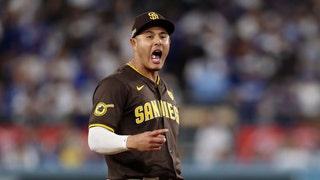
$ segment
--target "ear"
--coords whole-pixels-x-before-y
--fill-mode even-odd
[[[130,43],[133,49],[135,48],[136,44],[137,43],[135,38],[130,38]]]

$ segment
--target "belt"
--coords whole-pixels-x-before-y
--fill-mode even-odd
[[[160,178],[158,177],[142,177],[144,178],[134,179],[125,179],[128,180],[160,180]]]
[[[142,177],[140,178],[129,178],[124,180],[175,180],[173,178],[165,177]],[[106,180],[110,180],[112,179],[108,179]]]
[[[125,179],[128,180],[173,180],[173,178],[163,177],[142,177],[144,178],[132,179]]]

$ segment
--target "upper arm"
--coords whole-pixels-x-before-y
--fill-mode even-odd
[[[107,78],[100,82],[100,83],[95,90],[93,97],[93,107],[90,116],[89,123],[89,127],[100,126],[112,131],[115,132],[115,131],[123,113],[122,114],[126,99],[126,88],[123,83],[119,80],[115,78]]]

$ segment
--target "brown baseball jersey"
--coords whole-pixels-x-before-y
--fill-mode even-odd
[[[121,179],[139,177],[148,177],[167,176],[178,179],[183,179],[181,176],[181,170],[178,149],[179,109],[174,98],[172,91],[163,80],[159,76],[156,83],[139,73],[139,71],[129,64],[118,69],[114,74],[107,77],[101,81],[95,90],[93,97],[93,108],[89,122],[89,128],[97,126],[103,127],[119,135],[131,135],[163,128],[168,128],[169,132],[165,134],[167,140],[164,146],[159,151],[145,152],[141,152],[134,150],[124,152],[113,155],[105,155],[108,168],[108,179]]]

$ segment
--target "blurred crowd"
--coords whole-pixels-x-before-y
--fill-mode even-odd
[[[245,126],[279,126],[286,129],[301,124],[319,125],[320,115],[320,0],[225,0],[209,1],[184,0],[160,1],[123,0],[1,0],[0,5],[0,124],[22,126],[24,131],[35,132],[36,139],[23,140],[26,149],[31,148],[28,158],[40,160],[32,162],[40,162],[44,159],[41,153],[46,152],[52,144],[42,144],[37,141],[41,136],[40,129],[49,125],[73,128],[72,132],[77,132],[83,135],[91,108],[92,93],[99,80],[110,74],[118,67],[130,60],[131,52],[129,41],[134,16],[148,10],[153,10],[159,12],[173,21],[177,27],[172,37],[171,50],[162,75],[174,89],[177,98],[182,107],[215,107],[227,109],[227,113],[222,113],[216,118],[211,117],[203,119],[219,119],[219,123],[194,120],[194,142],[190,147],[196,147],[185,158],[201,159],[203,148],[211,145],[206,141],[202,142],[203,137],[211,136],[210,142],[215,142],[211,148],[218,147],[225,149],[218,157],[236,157],[234,149],[238,147],[236,139],[243,132],[237,131]],[[12,149],[22,150],[20,143],[8,145],[8,136],[3,129],[0,138],[0,164],[14,161],[21,153],[11,156],[5,153],[13,153]],[[70,147],[77,141],[72,140],[70,133],[62,131],[63,137],[68,137],[64,146],[56,145],[51,150],[55,156],[70,157],[64,154],[84,154]],[[319,138],[317,134],[312,142],[313,146],[307,148],[307,153],[318,151]],[[234,117],[232,121],[225,122],[220,119],[230,119],[230,113]],[[211,108],[206,114],[217,116]],[[37,146],[32,145],[38,142]]]

